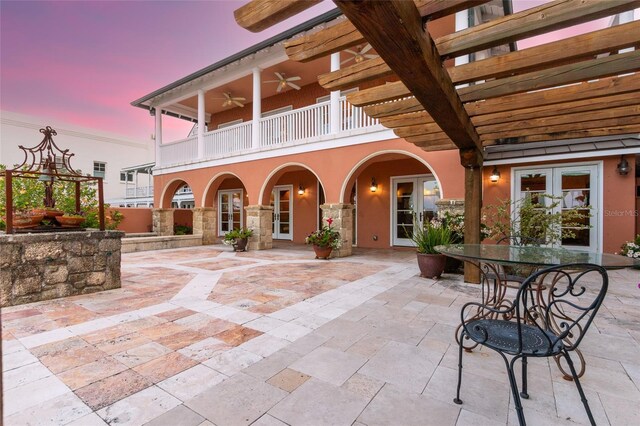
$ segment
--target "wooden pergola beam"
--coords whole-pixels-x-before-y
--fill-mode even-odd
[[[285,43],[285,50],[290,59],[299,62],[306,62],[368,42],[350,21],[345,21],[313,34],[298,38]],[[435,19],[485,3],[489,0],[415,0],[415,4],[421,16],[425,19]]]
[[[344,0],[334,0],[347,17],[366,38],[376,51],[407,86],[447,136],[461,149],[472,149],[479,153],[480,158],[476,157],[469,166],[481,165],[481,145],[477,134],[445,70],[429,34],[423,30],[421,17],[413,2],[389,1],[366,1],[357,3]],[[394,36],[390,38],[381,28],[395,28]]]
[[[386,117],[380,119],[380,124],[386,127],[391,128],[397,129],[403,127],[421,125],[426,124],[433,123],[433,120],[430,116],[426,111],[416,112],[417,113],[402,114]]]
[[[569,86],[540,91],[506,96],[498,98],[465,104],[465,108],[470,116],[474,116],[507,111],[513,111],[534,106],[552,105],[572,101],[592,99],[617,94],[634,92],[640,90],[640,73],[631,75],[606,78],[593,82],[586,82]]]
[[[557,0],[510,15],[473,27],[444,36],[438,39],[437,46],[441,55],[448,57],[454,57],[527,38],[570,26],[613,15],[636,8],[640,5],[640,0]]]
[[[634,125],[640,125],[640,116],[635,115],[590,121],[585,121],[538,127],[530,128],[513,128],[505,131],[481,134],[480,137],[484,144],[487,141],[493,141],[506,138],[539,135],[544,135],[555,136],[556,134],[602,128],[616,128]]]
[[[464,102],[483,100],[530,91],[543,89],[605,77],[617,75],[640,70],[640,51],[632,51],[624,53],[577,63],[565,65],[512,77],[508,77],[458,89],[459,98]],[[400,95],[402,90],[396,90]]]
[[[550,129],[554,126],[573,124],[578,125],[586,121],[589,125],[593,125],[602,120],[608,120],[625,117],[640,116],[640,105],[631,105],[622,107],[593,111],[588,114],[581,113],[567,114],[560,114],[553,116],[513,122],[482,126],[475,127],[481,136],[489,134],[512,132],[515,134],[520,131],[525,131],[529,129],[543,130]]]
[[[549,118],[554,118],[558,116],[576,115],[576,113],[581,113],[582,117],[575,116],[577,118],[592,119],[591,113],[597,113],[615,110],[619,107],[632,106],[638,106],[640,96],[640,92],[633,92],[631,93],[593,99],[569,102],[547,106],[536,107],[518,110],[511,112],[507,111],[503,112],[472,117],[472,121],[476,126],[479,129],[485,126],[492,126],[502,124],[517,123],[514,125],[519,125],[529,120]],[[590,114],[583,114],[588,111]]]
[[[252,0],[252,1],[235,10],[234,15],[237,24],[246,29],[252,32],[260,32],[321,2],[323,0]]]
[[[415,97],[410,97],[410,98],[379,104],[363,107],[364,113],[373,118],[380,118],[409,113],[424,111],[424,107],[420,103]]]
[[[572,63],[603,53],[613,52],[623,48],[640,45],[637,34],[640,34],[640,21],[634,21],[628,23],[550,43],[453,67],[446,68],[453,83],[460,84],[489,79],[505,77],[540,70],[554,66]],[[381,58],[374,58],[336,71],[323,74],[319,76],[318,80],[321,86],[328,90],[343,90],[355,87],[363,83],[392,75],[394,74]]]
[[[399,136],[404,138],[414,136],[426,135],[435,133],[442,134],[442,130],[437,123],[433,122],[434,123],[416,125],[396,128],[394,128],[394,132]]]
[[[630,125],[624,125],[608,127],[601,127],[592,129],[565,131],[559,131],[549,134],[532,135],[528,136],[522,136],[518,138],[519,143],[539,142],[557,140],[573,139],[608,136],[616,135],[635,134],[640,133],[640,124],[632,124]]]

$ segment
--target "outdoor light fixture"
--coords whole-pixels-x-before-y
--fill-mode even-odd
[[[156,111],[155,108],[150,108],[149,111],[150,116],[154,116],[156,115]]]
[[[370,191],[372,192],[376,192],[378,188],[375,178],[376,177],[372,177],[371,182]]]
[[[617,166],[618,175],[625,176],[630,172],[630,167],[628,161],[624,158],[623,154],[619,163]]]
[[[490,176],[490,181],[494,183],[498,182],[500,178],[500,173],[497,168],[498,167],[494,165],[494,167]]]
[[[299,195],[303,195],[305,192],[305,190],[303,186],[301,185],[303,184],[299,184],[298,193]]]

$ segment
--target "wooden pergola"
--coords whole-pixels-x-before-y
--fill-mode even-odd
[[[317,32],[293,39],[284,45],[290,60],[305,62],[369,42],[379,56],[318,77],[320,86],[333,91],[357,87],[364,82],[379,81],[380,85],[350,94],[347,99],[409,142],[427,151],[459,149],[461,163],[465,168],[465,243],[479,243],[483,159],[484,147],[496,144],[533,142],[636,133],[640,132],[640,75],[634,73],[640,70],[640,51],[632,49],[640,46],[640,21],[634,21],[538,46],[456,66],[449,59],[631,10],[640,7],[640,0],[557,0],[434,39],[426,26],[429,21],[484,4],[489,0],[334,0],[347,19]],[[250,31],[259,32],[316,4],[319,0],[253,0],[235,11],[236,23]],[[478,282],[477,269],[465,268],[465,280]],[[384,78],[395,81],[386,84]]]

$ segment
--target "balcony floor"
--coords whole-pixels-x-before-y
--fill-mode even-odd
[[[456,380],[457,350],[453,335],[462,303],[478,299],[479,286],[464,284],[459,275],[445,275],[438,281],[419,278],[413,251],[357,250],[353,257],[326,261],[314,260],[311,248],[279,242],[274,250],[233,253],[226,245],[123,254],[121,289],[2,309],[5,424],[47,424],[98,425],[103,423],[169,425],[397,424],[468,425],[517,424],[503,363],[497,355],[483,350],[464,354],[463,406],[453,404]],[[640,274],[633,270],[610,271],[611,285],[603,307],[582,345],[588,368],[582,382],[598,424],[640,424]],[[575,425],[588,423],[574,384],[564,380],[553,364],[535,359],[530,362],[530,399],[522,401],[529,424]]]

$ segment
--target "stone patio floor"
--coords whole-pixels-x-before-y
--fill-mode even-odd
[[[452,403],[456,384],[457,348],[453,336],[462,304],[479,299],[479,286],[464,284],[459,275],[445,275],[438,281],[419,278],[413,251],[357,250],[355,256],[327,261],[314,260],[310,248],[302,246],[234,254],[226,245],[123,254],[121,289],[2,309],[2,323],[5,425],[211,425],[412,425],[494,425],[517,424],[504,365],[496,353],[475,350],[464,357],[462,407]],[[604,305],[581,346],[588,363],[582,382],[598,424],[640,425],[640,272],[632,270],[610,271],[611,284]],[[530,425],[571,425],[588,423],[574,383],[563,380],[556,367],[545,360],[530,360],[530,399],[522,401]]]

